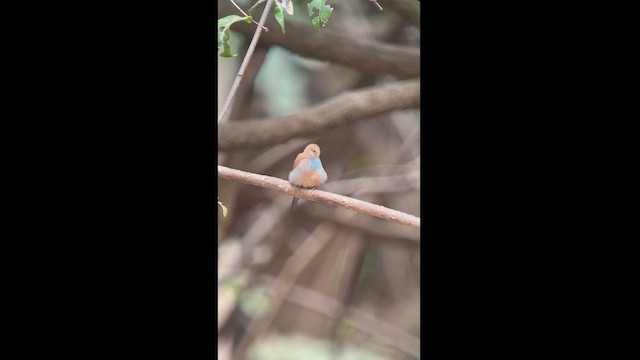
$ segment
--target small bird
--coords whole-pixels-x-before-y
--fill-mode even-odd
[[[315,188],[323,184],[327,181],[327,174],[322,165],[320,158],[320,147],[316,144],[310,144],[305,147],[304,151],[296,156],[293,166],[293,170],[289,174],[289,181],[292,185],[305,188]],[[292,201],[291,210],[293,211],[299,199],[295,196]]]

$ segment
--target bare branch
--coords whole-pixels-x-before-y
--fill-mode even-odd
[[[317,105],[292,115],[283,116],[265,119],[258,119],[227,123],[219,125],[218,145],[219,149],[226,150],[253,147],[258,147],[282,143],[293,138],[315,136],[322,132],[342,124],[371,117],[392,111],[420,107],[420,87],[419,80],[406,80],[343,93],[327,100]]]
[[[311,190],[301,189],[291,185],[288,181],[273,177],[245,172],[240,170],[233,169],[218,165],[218,174],[221,178],[240,182],[246,184],[276,190],[288,195],[308,200],[323,202],[330,205],[339,206],[365,214],[419,229],[420,227],[420,218],[412,215],[360,200],[319,190]]]
[[[420,357],[420,340],[414,336],[396,326],[380,320],[354,307],[350,307],[346,313],[351,314],[345,319],[353,325],[353,327],[366,334],[373,336],[379,340],[419,359]],[[334,317],[343,306],[340,302],[333,298],[308,288],[297,285],[294,285],[289,295],[286,300],[325,316],[334,320],[340,320]],[[260,279],[267,282],[272,283],[276,280],[272,277],[267,275],[261,275]]]
[[[269,235],[271,234],[273,228],[280,223],[281,219],[289,213],[290,201],[275,201],[267,208],[260,211],[260,215],[252,224],[242,238],[243,249],[245,253],[247,253],[255,248],[259,244]]]
[[[261,34],[267,17],[274,0],[267,0],[267,3],[261,17],[259,27],[256,27],[253,37],[239,70],[229,92],[222,109],[218,116],[218,123],[222,122],[221,121],[233,102],[237,90],[244,75],[244,72],[248,65]]]
[[[369,1],[374,3],[378,8],[381,11],[383,11],[383,9],[381,5],[376,1],[378,0],[369,0]]]
[[[375,41],[365,41],[346,36],[341,29],[331,29],[331,22],[319,33],[314,31],[310,24],[301,24],[291,21],[286,24],[287,29],[286,36],[277,31],[271,31],[262,35],[262,43],[270,45],[277,45],[305,57],[325,61],[329,61],[347,66],[366,74],[391,74],[403,78],[412,78],[420,76],[420,49],[406,46],[391,45]],[[233,30],[250,37],[254,28],[246,24],[237,24]],[[225,2],[219,2],[218,6],[219,14],[224,15],[233,13],[233,6]],[[267,22],[267,27],[276,27],[280,25],[271,17]]]
[[[272,297],[272,301],[268,310],[260,317],[253,320],[250,324],[239,345],[237,350],[234,354],[234,359],[243,360],[245,359],[244,355],[253,338],[259,338],[264,335],[275,318],[294,285],[299,275],[332,238],[336,231],[335,225],[328,223],[324,223],[316,227],[314,231],[302,244],[286,262],[278,277],[269,289],[269,293]]]

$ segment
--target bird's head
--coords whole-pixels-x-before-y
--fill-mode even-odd
[[[320,148],[317,144],[311,144],[307,145],[304,151],[307,155],[311,157],[315,157],[319,158],[321,153]]]

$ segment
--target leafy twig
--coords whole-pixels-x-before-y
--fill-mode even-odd
[[[236,8],[246,16],[249,17],[249,15],[242,10],[233,0],[229,0]],[[256,21],[252,19],[251,21],[255,24],[259,26],[260,27],[262,27],[265,32],[268,32],[268,28],[267,28],[261,24],[256,22]]]
[[[221,121],[233,102],[234,98],[243,76],[244,76],[244,72],[248,65],[261,34],[263,26],[259,27],[256,27],[254,35],[238,72],[229,92],[222,109],[218,116],[218,123],[222,122]],[[268,0],[260,20],[260,25],[264,25],[268,16],[269,11],[272,5],[274,0]]]
[[[343,31],[327,28],[318,33],[307,25],[289,21],[287,25],[287,36],[282,36],[278,31],[270,31],[261,35],[261,44],[280,46],[303,57],[340,64],[355,69],[364,74],[391,74],[403,79],[420,77],[420,49],[415,47],[380,42],[370,39],[360,39],[349,36]],[[238,12],[230,3],[222,2],[218,8],[221,16]],[[233,30],[250,38],[253,32],[253,27],[239,26]],[[279,26],[275,19],[271,18],[264,24],[270,28]]]

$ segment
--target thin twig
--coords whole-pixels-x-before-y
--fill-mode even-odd
[[[232,103],[245,71],[252,56],[255,48],[262,32],[262,27],[257,27],[249,47],[234,81],[232,85],[229,93],[221,111],[218,116],[218,122],[219,124],[230,107]],[[260,26],[265,23],[274,0],[268,0],[260,20]]]
[[[229,0],[235,7],[247,17],[249,17],[249,15],[244,12],[233,0]],[[255,24],[261,27],[262,27],[265,32],[268,32],[268,28],[267,28],[261,24],[256,22],[252,17],[252,19],[251,21]]]
[[[383,9],[379,3],[378,4],[377,0],[368,0],[374,3],[379,9],[381,11],[383,11]]]
[[[272,202],[270,206],[265,209],[261,209],[259,217],[257,218],[242,237],[243,251],[247,254],[263,241],[266,237],[272,233],[272,229],[281,222],[282,217],[289,213],[290,201],[281,197],[278,201]]]

